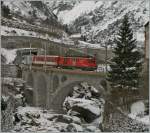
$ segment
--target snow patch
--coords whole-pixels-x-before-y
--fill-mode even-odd
[[[10,50],[9,49],[1,48],[1,54],[6,58],[6,62],[7,64],[11,64],[14,60],[16,57],[16,51],[18,50],[14,49]]]
[[[139,41],[144,42],[145,38],[144,35],[144,31],[143,33],[137,32],[136,33],[136,40]]]
[[[131,107],[131,113],[137,115],[135,114],[144,113],[145,109],[145,106],[143,102],[142,101],[138,101],[138,102],[132,104]]]
[[[97,116],[100,115],[101,111],[101,108],[100,110],[99,105],[97,105],[96,106],[95,101],[87,100],[88,99],[75,98],[67,97],[66,99],[70,104],[72,107],[76,105],[76,106],[81,107],[82,107],[89,110],[93,113],[97,115]]]
[[[6,36],[23,36],[34,37],[43,39],[52,41],[57,43],[62,44],[62,43],[68,45],[74,45],[74,42],[70,39],[65,38],[59,39],[51,37],[47,34],[43,34],[31,31],[28,31],[16,28],[13,28],[5,26],[1,26],[1,35]]]
[[[103,2],[101,1],[97,2],[89,0],[85,1],[81,1],[75,5],[72,9],[72,10],[67,11],[63,11],[58,14],[58,17],[61,21],[62,19],[64,24],[68,24],[70,23],[80,16],[81,14],[88,13],[101,5],[102,5]]]
[[[150,120],[149,115],[143,116],[144,117],[139,117],[136,115],[131,113],[131,114],[128,115],[129,117],[143,123],[147,125],[150,125]]]

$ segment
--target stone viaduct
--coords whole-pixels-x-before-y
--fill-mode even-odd
[[[99,89],[100,92],[103,93],[108,91],[108,85],[106,81],[105,80],[105,74],[103,73],[89,71],[71,70],[59,69],[53,68],[49,68],[45,69],[37,67],[33,67],[30,69],[26,67],[27,68],[23,68],[22,73],[22,77],[26,82],[27,85],[33,88],[34,89],[30,92],[27,92],[30,100],[28,102],[35,106],[42,107],[44,108],[58,110],[62,108],[63,101],[64,101],[66,96],[73,90],[73,86],[84,81],[92,85],[98,89]],[[31,98],[32,96],[32,100]]]

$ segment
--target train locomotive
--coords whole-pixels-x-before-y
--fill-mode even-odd
[[[34,66],[42,66],[46,65],[46,66],[59,68],[70,69],[77,69],[86,70],[90,70],[92,71],[97,69],[97,66],[95,57],[67,57],[61,56],[45,55],[47,56],[43,55],[31,55],[33,56],[28,55],[27,57],[26,55],[23,61],[23,64],[30,65],[28,64],[32,64]]]

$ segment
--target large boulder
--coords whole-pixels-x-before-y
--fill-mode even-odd
[[[66,111],[68,115],[72,116],[76,116],[80,118],[82,122],[86,122],[90,123],[94,121],[95,119],[100,117],[101,116],[103,111],[104,101],[101,97],[101,95],[99,91],[93,86],[89,85],[87,82],[83,82],[79,84],[75,86],[74,85],[73,91],[67,98],[66,96],[65,102],[64,100],[63,106]]]
[[[64,103],[64,106],[67,106],[67,110],[68,109],[71,111],[69,112],[73,111],[78,113],[78,117],[80,114],[80,117],[85,118],[83,119],[87,122],[91,122],[100,116],[103,110],[103,108],[101,107],[103,107],[101,102],[98,101],[100,100],[94,99],[90,100],[86,99],[76,98],[67,97]]]

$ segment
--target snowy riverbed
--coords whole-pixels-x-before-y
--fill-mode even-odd
[[[63,107],[66,113],[65,114],[57,113],[53,110],[46,110],[42,108],[36,107],[32,107],[28,106],[24,107],[18,107],[16,112],[14,116],[14,120],[15,126],[12,132],[24,132],[29,131],[34,132],[32,131],[41,132],[50,132],[48,131],[55,132],[92,132],[99,131],[100,133],[101,129],[100,130],[99,126],[102,122],[103,118],[104,104],[105,103],[104,99],[102,99],[98,90],[85,82],[82,83],[75,86],[74,86],[72,94],[67,97],[66,98],[64,102]]]

